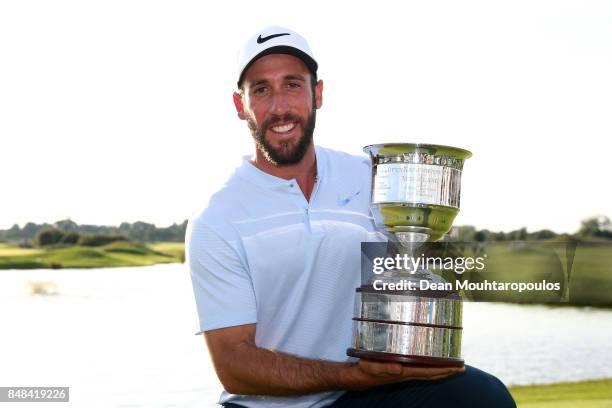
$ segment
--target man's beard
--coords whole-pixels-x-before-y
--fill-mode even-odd
[[[264,121],[259,128],[251,117],[247,117],[247,123],[254,139],[257,147],[264,155],[267,160],[273,164],[279,166],[296,164],[301,161],[313,140],[313,136],[316,120],[316,110],[313,106],[312,112],[306,121],[296,116],[290,114],[280,115],[274,115]],[[293,146],[288,142],[281,142],[280,148],[275,148],[265,137],[267,131],[276,124],[284,122],[298,122],[303,131],[303,133],[297,144]]]

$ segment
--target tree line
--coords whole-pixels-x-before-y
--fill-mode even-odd
[[[568,234],[566,233],[560,234],[548,229],[544,229],[536,231],[528,232],[526,227],[508,232],[500,231],[491,231],[487,229],[478,230],[472,226],[461,226],[455,227],[456,232],[454,237],[457,241],[464,242],[512,241],[543,240],[553,239],[558,237],[571,238],[578,240],[605,239],[612,239],[612,223],[609,217],[605,216],[595,216],[583,220],[579,229],[575,234]]]
[[[21,228],[16,224],[6,230],[0,230],[0,241],[19,243],[25,246],[69,245],[97,246],[120,240],[138,241],[142,243],[159,241],[184,242],[187,223],[187,219],[180,224],[175,223],[168,227],[158,228],[153,224],[140,221],[133,223],[124,222],[118,226],[79,225],[68,218],[51,224],[37,224],[30,222],[26,224]],[[580,229],[575,234],[560,234],[548,229],[529,232],[524,228],[506,232],[500,231],[496,232],[485,229],[479,230],[472,226],[462,226],[454,227],[454,238],[461,242],[516,241],[553,239],[557,237],[571,237],[577,239],[612,239],[612,223],[609,217],[603,216],[596,216],[582,220]]]
[[[40,224],[26,223],[22,229],[16,224],[5,230],[0,230],[0,241],[18,243],[26,246],[65,245],[83,245],[94,246],[101,245],[118,240],[128,240],[142,243],[160,241],[184,242],[187,220],[179,224],[175,223],[168,227],[158,228],[153,224],[140,221],[132,223],[124,222],[117,226],[80,225],[69,219],[65,219],[51,224],[46,223]]]

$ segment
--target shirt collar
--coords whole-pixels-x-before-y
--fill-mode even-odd
[[[266,188],[290,187],[297,181],[293,178],[288,180],[269,174],[258,168],[250,162],[252,156],[242,156],[242,165],[236,170],[236,174],[240,177],[259,186]],[[315,152],[318,180],[320,181],[324,177],[325,159],[324,155],[319,147],[315,145]]]

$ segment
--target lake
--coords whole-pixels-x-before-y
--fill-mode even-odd
[[[145,267],[72,270],[0,270],[0,386],[70,386],[70,407],[145,407],[149,408],[190,407],[214,407],[221,388],[208,357],[202,336],[194,336],[197,318],[189,274],[185,265],[167,264]],[[531,306],[506,304],[466,303],[464,307],[463,355],[467,363],[496,375],[508,385],[580,380],[612,377],[612,311],[588,308]],[[27,281],[52,281],[60,292],[55,295],[32,295]],[[29,403],[20,403],[18,407],[25,408]]]

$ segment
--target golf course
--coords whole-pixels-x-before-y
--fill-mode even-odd
[[[510,391],[514,398],[519,408],[608,408],[612,407],[612,379],[587,381],[568,383],[559,383],[547,385],[525,386],[510,387]]]
[[[105,245],[93,247],[89,246],[75,245],[63,247],[23,248],[13,244],[0,243],[0,269],[48,269],[71,268],[99,268],[129,266],[143,266],[161,263],[171,263],[182,262],[184,258],[184,244],[180,242],[160,242],[144,244],[130,241],[116,241]]]

